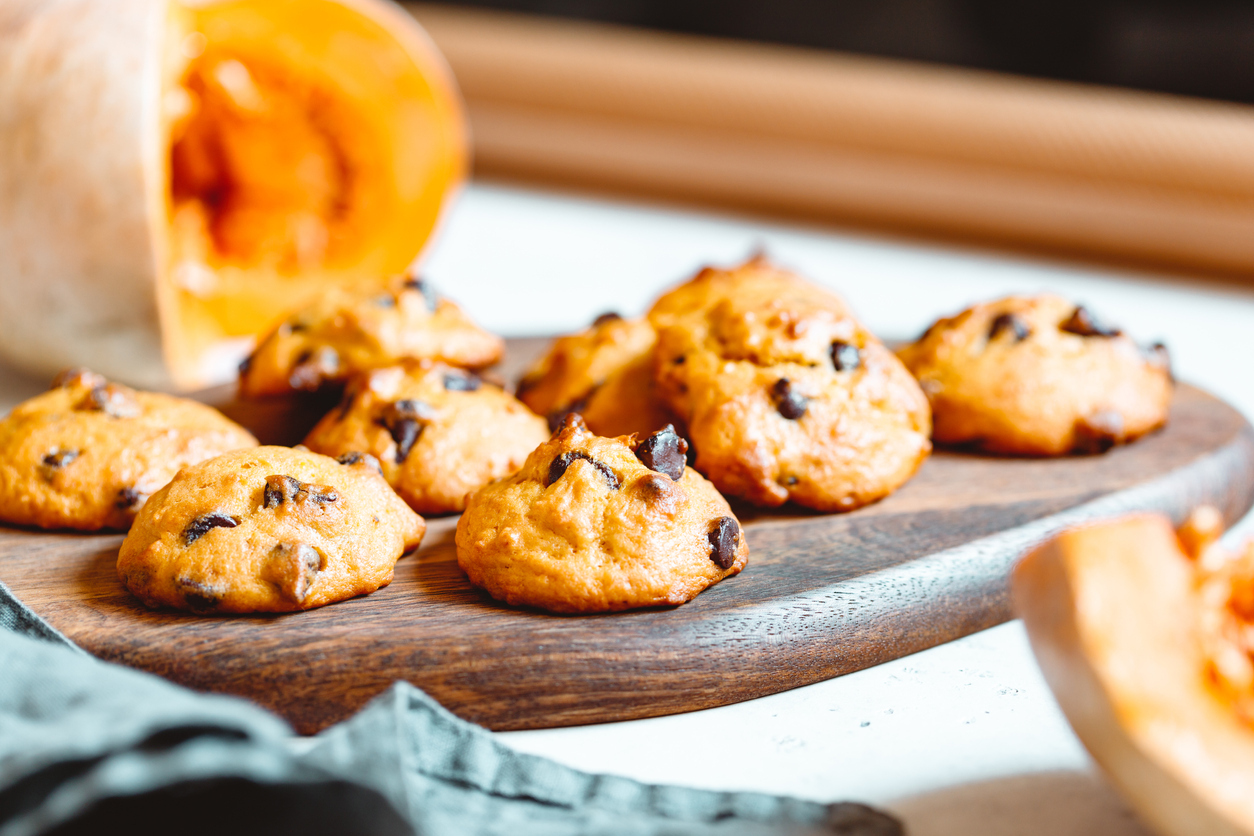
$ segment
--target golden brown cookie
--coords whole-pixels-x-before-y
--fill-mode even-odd
[[[257,348],[241,366],[240,391],[246,397],[284,394],[294,391],[315,391],[327,384],[342,383],[354,373],[392,364],[406,358],[435,360],[477,370],[500,360],[504,341],[476,326],[451,300],[437,297],[425,281],[412,277],[399,277],[387,288],[358,291],[330,289],[310,305],[288,317],[260,340]]]
[[[0,422],[0,520],[23,525],[88,530],[128,528],[147,497],[168,482],[179,469],[232,450],[257,446],[257,441],[251,434],[207,405],[168,395],[134,391],[82,368],[60,374],[50,391],[22,403]]]
[[[271,446],[233,452],[185,469],[148,501],[119,550],[118,577],[149,607],[165,606],[205,613],[277,612],[309,609],[375,591],[391,581],[396,560],[421,542],[426,523],[389,488],[372,456],[346,456],[343,462],[307,451]]]
[[[1101,452],[1116,444],[1130,442],[1166,423],[1173,388],[1167,350],[1159,344],[1145,351],[1118,330],[1103,326],[1084,308],[1052,294],[1029,297],[1011,297],[975,306],[955,316],[937,321],[919,340],[898,352],[929,398],[933,413],[933,439],[941,444],[973,444],[992,452],[1029,455],[1060,455],[1072,452]]]
[[[391,366],[364,374],[351,385],[343,403],[320,421],[304,442],[310,449],[336,457],[354,451],[369,453],[381,462],[386,479],[409,505],[421,513],[442,513],[463,510],[466,494],[518,469],[529,453],[549,436],[545,421],[500,388],[483,382],[473,374],[441,364],[425,363]]]
[[[900,361],[856,320],[839,297],[757,258],[731,270],[705,269],[693,279],[661,297],[648,315],[660,329],[654,359],[658,391],[664,401],[685,421],[696,452],[696,467],[722,491],[764,506],[778,506],[789,500],[823,511],[848,511],[886,496],[910,478],[930,451],[928,402]]]
[[[569,613],[587,613],[684,603],[714,583],[739,572],[748,560],[748,546],[730,507],[710,483],[684,464],[685,443],[669,427],[640,441],[631,436],[613,439],[593,435],[573,413],[555,434],[532,453],[521,470],[472,494],[456,531],[457,562],[473,582],[504,602]]]
[[[522,378],[517,389],[518,398],[547,419],[554,430],[568,412],[579,412],[592,432],[609,437],[632,434],[647,434],[677,420],[657,398],[652,371],[652,354],[656,339],[655,331],[647,320],[626,320],[614,313],[600,316],[586,331],[559,338]]]

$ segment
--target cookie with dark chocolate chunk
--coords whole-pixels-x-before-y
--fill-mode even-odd
[[[500,360],[504,341],[473,323],[453,301],[433,295],[428,282],[412,277],[397,277],[385,287],[374,285],[355,290],[335,289],[322,293],[312,304],[295,312],[260,338],[253,354],[240,366],[240,392],[247,397],[279,395],[297,391],[317,391],[325,387],[341,385],[354,374],[406,360],[429,359],[468,369],[479,369]],[[479,381],[474,376],[450,372],[451,386],[474,387]]]
[[[899,350],[899,355],[918,380],[930,400],[934,424],[933,437],[938,443],[972,445],[991,452],[1052,457],[1069,453],[1096,454],[1135,440],[1165,424],[1173,388],[1168,355],[1160,343],[1143,350],[1119,329],[1103,323],[1091,310],[1054,295],[1045,294],[1028,297],[1009,297],[977,305],[934,323],[918,341]]]
[[[546,421],[500,388],[439,363],[417,362],[376,369],[351,382],[347,408],[334,410],[317,424],[303,442],[309,449],[337,457],[355,453],[367,453],[376,459],[389,483],[419,513],[449,513],[464,509],[466,494],[519,468],[530,452],[549,435]]]
[[[652,353],[655,342],[655,331],[645,319],[627,320],[616,314],[602,314],[584,331],[558,338],[521,379],[517,388],[517,396],[534,411],[549,418],[551,429],[557,429],[566,413],[579,413],[592,431],[608,437],[635,434],[643,436],[677,420],[656,396],[652,370]]]
[[[231,450],[257,446],[257,440],[244,429],[204,404],[163,394],[143,392],[110,382],[86,369],[73,369],[59,374],[51,390],[21,404],[0,422],[0,520],[23,525],[86,530],[127,529],[148,496],[170,480],[182,468]]]
[[[696,454],[695,466],[722,491],[762,506],[777,506],[789,501],[824,511],[848,511],[888,495],[910,477],[930,451],[928,406],[922,392],[898,359],[858,322],[839,297],[758,257],[730,270],[709,268],[661,297],[648,314],[659,335],[652,363],[659,396],[684,424]]]
[[[293,611],[313,608],[374,591],[390,582],[397,559],[421,542],[426,523],[392,491],[368,454],[338,461],[312,452],[278,447],[260,447],[226,454],[183,470],[148,500],[120,549],[117,572],[130,591],[151,607],[171,607],[203,614]]]
[[[534,450],[518,472],[471,493],[456,532],[457,560],[472,582],[506,603],[533,606],[557,612],[600,612],[685,603],[710,585],[739,572],[749,559],[747,542],[727,502],[703,476],[684,465],[685,442],[669,426],[642,440],[632,436],[611,439],[594,435],[577,415],[568,415],[553,436]]]

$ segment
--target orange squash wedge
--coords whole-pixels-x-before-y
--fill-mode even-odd
[[[1177,535],[1166,518],[1144,515],[1065,532],[1024,558],[1013,573],[1014,604],[1026,623],[1034,652],[1057,699],[1077,735],[1143,820],[1160,834],[1254,834],[1254,728],[1248,708],[1254,687],[1247,601],[1254,592],[1254,549],[1243,555],[1227,555],[1214,542],[1219,532],[1219,514],[1211,509],[1196,514]]]
[[[329,286],[383,282],[416,258],[467,171],[468,150],[463,108],[447,65],[419,26],[399,8],[382,0],[12,0],[0,6],[0,356],[38,374],[85,362],[109,376],[152,387],[194,388],[229,378],[255,333]]]

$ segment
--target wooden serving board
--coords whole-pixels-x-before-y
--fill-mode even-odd
[[[460,716],[495,729],[526,729],[629,719],[695,710],[754,698],[837,676],[924,649],[1009,619],[1006,577],[1013,562],[1025,549],[1060,527],[1132,510],[1163,510],[1178,520],[1198,503],[1215,503],[1232,523],[1254,503],[1254,431],[1234,409],[1197,389],[1181,385],[1166,430],[1101,456],[1035,460],[938,451],[903,489],[878,504],[845,515],[823,515],[796,509],[765,513],[737,506],[752,552],[747,570],[677,608],[572,618],[501,606],[471,586],[456,565],[453,541],[455,518],[433,519],[421,549],[398,563],[393,584],[375,594],[304,613],[277,616],[209,617],[146,609],[123,588],[114,571],[121,535],[85,535],[0,528],[0,580],[68,637],[101,658],[144,669],[197,689],[245,696],[281,714],[306,734],[345,718],[397,679],[410,680]],[[529,343],[514,345],[516,363],[536,348]]]

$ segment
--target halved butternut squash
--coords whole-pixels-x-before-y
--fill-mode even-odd
[[[1178,536],[1165,517],[1142,515],[1065,532],[1027,556],[1014,571],[1014,605],[1026,624],[1035,654],[1058,701],[1080,739],[1146,823],[1162,834],[1254,834],[1254,725],[1244,707],[1251,697],[1250,663],[1249,616],[1240,603],[1254,593],[1254,551],[1229,556],[1214,544],[1219,532],[1218,513],[1208,510],[1195,515]]]
[[[442,209],[465,176],[468,152],[463,109],[447,66],[417,24],[400,9],[381,0],[17,0],[0,8],[0,353],[17,365],[42,373],[87,362],[108,375],[148,386],[196,387],[229,378],[257,332],[327,287],[357,283],[382,284],[413,261],[437,225]]]

